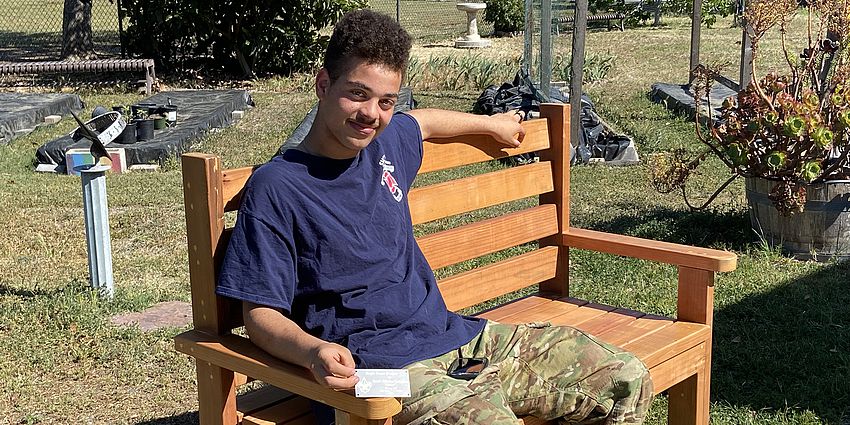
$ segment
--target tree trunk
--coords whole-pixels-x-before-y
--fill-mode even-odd
[[[62,58],[71,60],[88,59],[94,57],[94,51],[92,37],[91,19],[92,13],[92,0],[64,0],[63,19],[63,35]]]

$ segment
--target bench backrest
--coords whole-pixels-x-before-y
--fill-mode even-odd
[[[505,148],[490,137],[477,135],[426,141],[420,174],[531,152],[538,152],[541,161],[482,174],[465,177],[413,189],[408,195],[413,224],[420,224],[528,197],[539,196],[538,205],[497,217],[476,221],[418,238],[418,243],[433,269],[438,269],[533,241],[539,241],[539,249],[441,279],[439,286],[449,308],[455,311],[539,283],[542,289],[567,295],[567,286],[568,249],[558,246],[557,238],[547,239],[566,230],[569,224],[569,106],[557,104],[543,104],[540,118],[522,123],[527,135],[519,149]],[[241,325],[241,310],[238,303],[215,294],[217,268],[229,240],[230,230],[225,228],[225,212],[238,210],[241,192],[255,167],[223,170],[215,155],[191,153],[183,155],[183,174],[194,325],[197,330],[221,334]]]

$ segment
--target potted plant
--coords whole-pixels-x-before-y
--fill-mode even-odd
[[[757,0],[749,3],[744,15],[753,48],[753,82],[734,97],[724,100],[717,120],[705,125],[698,112],[696,122],[696,135],[707,149],[690,158],[680,150],[653,164],[653,182],[660,191],[684,190],[686,181],[706,158],[715,156],[730,169],[732,175],[702,206],[693,208],[704,208],[737,177],[745,177],[753,227],[768,243],[779,244],[799,257],[812,257],[819,251],[827,255],[850,256],[850,152],[850,64],[847,45],[850,40],[850,1],[818,0],[809,2],[808,44],[797,54],[792,54],[785,40],[786,28],[798,8],[796,0]],[[788,71],[781,73],[772,71],[758,79],[757,57],[759,45],[766,32],[778,25]],[[695,92],[699,99],[706,94],[715,76],[712,70],[701,68],[696,71]]]

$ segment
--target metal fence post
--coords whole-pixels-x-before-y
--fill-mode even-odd
[[[533,52],[532,48],[533,40],[533,0],[525,0],[525,22],[523,50],[523,61],[522,66],[527,76],[533,76],[532,72]]]
[[[585,38],[587,26],[588,0],[576,0],[573,36],[571,66],[570,89],[570,135],[571,143],[574,148],[578,148],[580,140],[580,132],[582,131],[581,118],[581,101],[583,77],[583,69],[585,61]]]
[[[110,235],[109,230],[108,207],[107,201],[106,180],[105,174],[111,167],[104,165],[95,165],[87,169],[81,170],[84,215],[91,286],[101,294],[111,299],[114,293]]]
[[[552,70],[552,36],[551,32],[552,18],[552,0],[542,0],[541,23],[541,45],[540,74],[541,90],[545,99],[548,101],[550,97],[550,93]]]

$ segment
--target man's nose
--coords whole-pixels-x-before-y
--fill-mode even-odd
[[[362,103],[359,112],[363,121],[371,123],[378,119],[379,113],[379,106],[377,100],[370,100]]]

